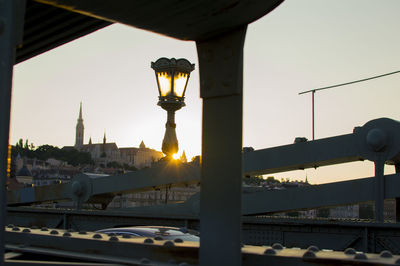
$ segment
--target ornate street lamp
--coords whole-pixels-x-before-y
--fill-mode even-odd
[[[160,58],[156,62],[152,62],[151,65],[155,72],[159,93],[159,98],[158,105],[167,111],[168,116],[167,118],[166,129],[162,145],[162,151],[168,159],[172,157],[172,155],[178,152],[178,141],[176,135],[175,112],[185,106],[184,97],[190,74],[194,69],[194,64],[191,64],[187,59],[177,59]]]

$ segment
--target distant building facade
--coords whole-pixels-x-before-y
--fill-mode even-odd
[[[127,164],[139,168],[150,167],[153,162],[160,160],[163,156],[162,152],[146,147],[143,141],[140,144],[139,148],[134,147],[118,148],[117,144],[113,142],[107,144],[106,135],[104,132],[103,143],[92,143],[91,137],[88,144],[84,144],[84,127],[82,113],[82,102],[80,105],[79,114],[76,127],[76,135],[74,148],[80,151],[89,152],[92,158],[96,164],[106,166],[111,162],[116,162],[120,164]]]

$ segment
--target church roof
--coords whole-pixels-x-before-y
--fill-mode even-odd
[[[118,147],[116,143],[94,143],[92,144],[87,144],[83,145],[83,148],[86,149],[91,149],[97,146],[100,146],[101,148],[110,149],[118,149]]]
[[[29,170],[26,165],[22,165],[24,166],[17,172],[16,176],[32,176],[31,172]]]

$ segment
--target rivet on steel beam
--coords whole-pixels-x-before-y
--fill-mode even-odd
[[[319,250],[320,249],[316,246],[313,245],[309,246],[307,250],[315,252],[318,252]]]
[[[12,231],[20,231],[20,228],[18,227],[14,227],[13,226]]]
[[[150,260],[146,258],[142,258],[140,261],[141,264],[150,264]]]
[[[283,246],[279,243],[274,243],[272,246],[272,248],[278,250],[282,250],[283,248]]]
[[[144,243],[154,243],[154,241],[150,238],[146,238],[144,241]]]
[[[25,229],[24,228],[22,232],[26,233],[30,233],[32,231],[30,229],[26,228]]]
[[[109,239],[109,241],[118,241],[118,238],[115,236],[111,236]]]
[[[131,236],[127,234],[125,234],[121,237],[129,239],[130,237],[131,239]]]
[[[173,242],[178,243],[183,243],[184,242],[181,238],[177,238],[173,240],[175,241]]]
[[[366,255],[363,253],[359,253],[355,255],[354,258],[354,259],[361,260],[367,260],[368,259]]]
[[[85,231],[79,231],[79,234],[84,235],[88,233]]]
[[[162,245],[170,247],[172,246],[176,246],[175,245],[172,241],[167,241]]]
[[[276,251],[272,248],[267,248],[264,252],[264,254],[269,255],[275,255],[276,253]]]
[[[352,255],[356,254],[356,250],[352,248],[348,248],[343,252],[347,255]]]
[[[303,258],[315,258],[316,256],[314,252],[310,250],[308,250],[303,254]]]
[[[55,235],[59,234],[58,233],[58,231],[57,230],[54,230],[50,231],[50,234]]]
[[[71,233],[67,232],[66,232],[62,235],[65,237],[71,237]]]
[[[164,240],[162,237],[158,236],[157,236],[153,239],[158,240]]]
[[[96,239],[100,239],[103,237],[99,234],[97,233],[93,235],[93,238]]]
[[[12,224],[7,225],[8,228],[13,228],[15,226]]]
[[[48,228],[47,227],[43,227],[42,226],[41,231],[48,231]]]
[[[380,257],[385,258],[392,258],[393,256],[391,252],[387,250],[385,250],[380,253]]]

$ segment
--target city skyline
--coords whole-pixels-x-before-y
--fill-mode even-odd
[[[152,33],[120,25],[113,25],[20,64],[15,67],[13,92],[10,143],[14,144],[19,138],[28,139],[36,145],[50,144],[62,147],[73,145],[79,104],[82,100],[85,125],[85,143],[91,135],[93,143],[102,139],[105,129],[109,141],[117,142],[120,147],[137,146],[142,139],[149,147],[160,150],[166,122],[166,113],[156,105],[158,95],[154,73],[149,64],[161,57],[186,58],[197,66],[190,78],[186,95],[186,106],[176,114],[177,134],[181,153],[184,149],[189,159],[201,152],[201,100],[199,96],[198,64],[195,43],[179,41]],[[400,70],[398,49],[400,41],[397,31],[400,21],[398,14],[400,3],[396,1],[353,1],[345,4],[334,1],[293,1],[287,0],[268,15],[249,25],[245,44],[244,59],[244,130],[243,145],[260,149],[293,143],[294,137],[306,137],[311,140],[311,95],[297,95],[303,91]],[[355,126],[361,126],[370,120],[381,117],[400,119],[396,100],[399,95],[400,74],[371,81],[316,93],[316,139],[350,133]],[[306,175],[311,183],[324,183],[357,176],[373,176],[372,164],[355,164],[289,173],[282,175],[304,180]]]

